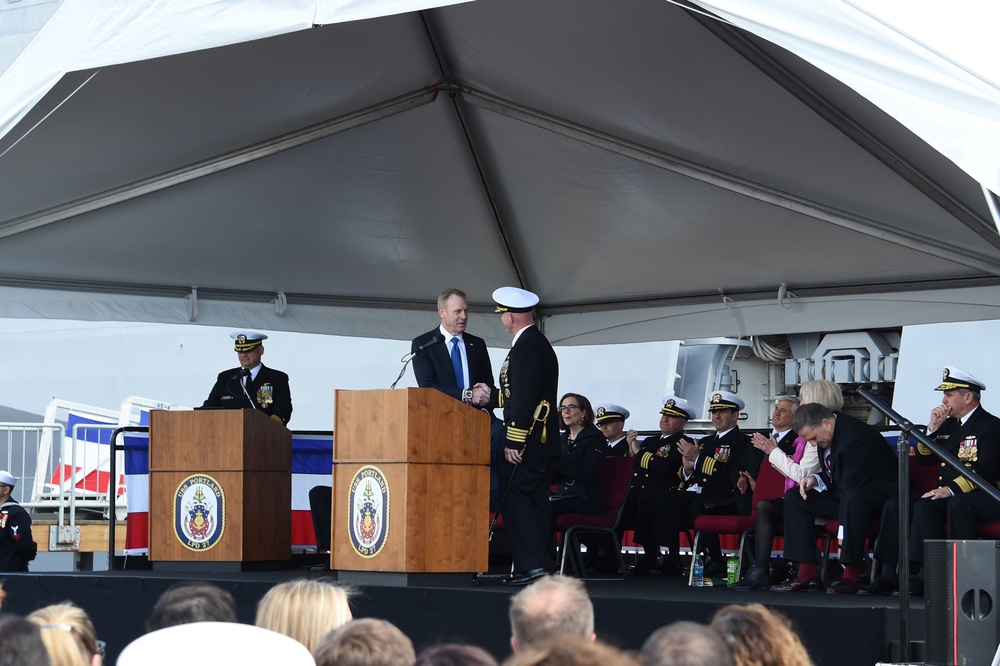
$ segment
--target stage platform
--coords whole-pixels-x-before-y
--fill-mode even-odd
[[[793,621],[818,666],[853,665],[864,666],[891,659],[890,642],[899,640],[899,597],[837,596],[813,593],[738,593],[722,587],[692,588],[678,577],[639,577],[621,581],[594,581],[586,584],[595,606],[597,635],[607,642],[628,649],[638,649],[652,631],[676,620],[708,621],[716,609],[730,603],[759,602],[784,613]],[[22,615],[47,604],[71,600],[87,610],[108,647],[108,666],[127,643],[144,633],[144,623],[159,595],[176,581],[189,579],[208,580],[230,591],[236,600],[240,622],[253,623],[257,602],[272,585],[296,577],[324,577],[332,573],[301,568],[295,570],[214,574],[179,574],[150,570],[82,573],[8,574],[3,576],[8,596],[4,610]],[[448,585],[432,586],[364,584],[352,605],[355,617],[376,617],[392,621],[412,639],[417,649],[440,642],[455,641],[480,645],[501,660],[510,654],[507,612],[510,595],[518,590],[495,583],[474,583],[472,575],[449,579]],[[924,629],[923,598],[911,600],[909,635],[911,641],[923,641]]]

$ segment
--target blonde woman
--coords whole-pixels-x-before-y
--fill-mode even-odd
[[[30,614],[27,619],[39,626],[42,639],[48,653],[52,666],[101,666],[104,652],[104,642],[97,640],[95,628],[85,611],[70,602],[46,606]]]
[[[353,619],[348,602],[354,591],[350,588],[338,585],[327,579],[299,579],[276,585],[268,591],[259,603],[255,622],[256,626],[274,631],[295,639],[312,651],[323,636]]]

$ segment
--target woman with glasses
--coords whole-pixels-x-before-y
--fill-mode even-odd
[[[30,614],[27,619],[38,625],[52,666],[101,666],[104,652],[104,642],[97,639],[94,627],[85,611],[70,602],[46,606]]]
[[[600,514],[604,507],[604,492],[598,478],[607,450],[607,440],[594,423],[595,415],[590,401],[584,396],[574,393],[566,393],[560,401],[559,411],[564,430],[562,434],[561,455],[555,467],[555,489],[550,497],[553,517],[567,513]]]

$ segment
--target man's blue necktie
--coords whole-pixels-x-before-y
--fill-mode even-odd
[[[465,383],[461,354],[459,350],[460,341],[456,336],[451,339],[452,346],[451,351],[451,359],[455,373],[457,387],[460,389],[466,388]]]

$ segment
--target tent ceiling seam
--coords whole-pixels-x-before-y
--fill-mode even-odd
[[[422,11],[420,15],[432,50],[445,83],[440,86],[441,90],[448,93],[456,118],[474,164],[495,224],[500,241],[504,247],[520,286],[526,289],[532,289],[532,281],[528,275],[527,267],[521,258],[519,247],[513,231],[507,223],[497,192],[497,188],[489,174],[487,166],[481,152],[472,123],[465,112],[464,101],[459,87],[454,84],[454,76],[446,45],[441,38],[430,12]]]
[[[604,150],[626,157],[738,194],[939,258],[995,275],[1000,275],[1000,263],[994,257],[913,233],[904,233],[890,225],[784,192],[780,190],[620,138],[463,85],[462,93],[472,104],[507,117]]]
[[[306,128],[290,132],[246,147],[119,187],[22,216],[0,223],[0,238],[8,237],[160,191],[291,149],[433,102],[441,90],[436,85],[417,90]]]

